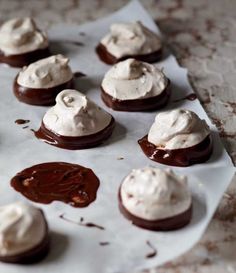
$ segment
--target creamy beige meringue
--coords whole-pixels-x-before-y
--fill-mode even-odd
[[[66,89],[58,94],[56,98],[56,105],[48,110],[43,118],[43,122],[46,128],[51,131],[57,134],[64,136],[74,136],[74,137],[90,135],[98,132],[106,128],[109,124],[111,122],[112,116],[93,102],[89,100],[86,96],[79,92],[75,90],[70,89]]]
[[[33,19],[27,17],[25,18],[17,18],[7,21],[1,25],[0,30],[0,50],[6,55],[15,55],[27,53],[39,49],[43,49],[48,47],[48,40],[46,34],[38,30],[38,29]]]
[[[159,95],[164,91],[168,84],[168,80],[164,73],[153,65],[130,58],[124,61],[120,62],[115,65],[106,73],[104,78],[102,82],[102,87],[104,91],[114,98],[121,100],[125,100],[140,99],[152,97]]]
[[[201,120],[194,112],[188,110],[182,109],[178,109],[159,113],[156,117],[154,122],[149,131],[148,136],[148,141],[153,144],[159,149],[178,149],[191,147],[203,141],[210,133],[210,129],[205,120]]]
[[[192,201],[191,194],[187,184],[187,177],[177,175],[169,169],[165,169],[165,170],[154,167],[145,167],[140,169],[134,169],[124,180],[121,186],[120,190],[122,205],[133,215],[146,220],[159,220],[175,216],[184,212],[190,208]]]
[[[118,23],[112,24],[110,28],[110,32],[101,40],[101,44],[105,46],[107,51],[111,54],[117,58],[121,58],[126,56],[141,55],[152,53],[158,51],[162,46],[161,41],[157,34],[153,32],[144,26],[141,22],[137,21],[138,22],[126,23]]]
[[[8,256],[20,254],[29,250],[41,243],[44,238],[47,231],[47,226],[43,215],[39,209],[29,204],[19,202],[18,202],[3,206],[0,207],[0,256]]]
[[[19,73],[17,79],[17,83],[22,86],[30,88],[49,88],[57,86],[67,82],[71,80],[73,76],[70,66],[68,65],[69,59],[62,55],[58,54],[58,55],[51,56],[40,60],[33,63],[28,66],[24,67]]]

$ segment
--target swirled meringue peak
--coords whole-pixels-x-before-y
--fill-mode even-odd
[[[46,221],[41,211],[37,208],[29,204],[24,203],[20,202],[16,202],[11,204],[0,207],[0,256],[10,256],[20,254],[25,252],[31,249],[40,244],[43,240],[46,234],[47,230],[47,226]]]
[[[153,65],[130,58],[124,61],[120,62],[115,65],[106,73],[104,78],[102,82],[102,87],[104,91],[114,98],[121,100],[125,100],[140,99],[152,97],[159,95],[164,91],[168,83],[168,79],[163,72]]]
[[[148,136],[148,141],[153,144],[159,149],[178,149],[191,147],[198,144],[204,140],[210,133],[210,129],[205,120],[201,120],[198,115],[191,111],[183,109],[178,109],[174,110],[168,111],[157,114],[154,122],[149,131]]]
[[[58,54],[58,55],[51,56],[47,58],[42,59],[33,63],[28,66],[24,67],[19,73],[17,79],[17,83],[22,86],[30,88],[38,88],[42,89],[45,88],[49,88],[57,86],[67,82],[73,78],[73,74],[69,65],[69,59],[62,55]]]
[[[7,21],[1,25],[0,30],[0,50],[6,55],[15,55],[27,53],[39,49],[43,49],[48,47],[48,40],[46,35],[38,29],[33,19],[28,17],[24,18],[17,18]]]
[[[116,23],[112,24],[110,28],[110,32],[101,40],[101,44],[106,47],[107,51],[111,54],[117,58],[121,58],[127,56],[139,55],[143,55],[155,52],[161,49],[162,46],[161,41],[158,35],[147,28],[139,21],[135,22],[129,23]]]
[[[49,130],[59,135],[66,136],[82,136],[94,134],[102,130],[108,126],[111,121],[112,116],[93,102],[89,100],[86,96],[76,90],[66,89],[59,93],[56,98],[56,105],[47,111],[43,119],[44,126]]]
[[[124,180],[121,186],[120,191],[122,205],[133,215],[146,220],[154,221],[176,216],[186,211],[190,208],[192,200],[191,194],[187,184],[187,178],[184,176],[179,176],[169,169],[165,169],[165,170],[154,167],[146,167],[138,169],[134,169]]]

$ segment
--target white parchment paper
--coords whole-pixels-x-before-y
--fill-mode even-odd
[[[94,49],[100,39],[108,30],[111,23],[119,21],[130,21],[139,20],[154,31],[159,32],[152,19],[138,2],[133,1],[125,7],[119,11],[107,17],[95,22],[80,26],[74,25],[58,25],[49,30],[49,34],[53,52],[65,54],[71,58],[71,65],[74,71],[80,70],[88,76],[77,80],[77,88],[103,107],[115,117],[117,124],[112,137],[103,145],[93,149],[77,151],[68,151],[48,145],[37,140],[29,129],[37,129],[47,108],[31,106],[18,102],[14,96],[12,90],[13,79],[19,70],[4,66],[0,67],[1,92],[0,107],[0,205],[19,200],[28,201],[22,196],[13,190],[9,184],[10,179],[19,171],[34,164],[51,161],[62,161],[80,164],[92,168],[99,178],[101,183],[96,201],[86,208],[77,209],[63,203],[55,202],[49,205],[34,204],[43,209],[48,219],[51,231],[52,245],[50,254],[46,259],[37,265],[23,266],[0,264],[0,272],[9,273],[49,272],[92,273],[98,272],[107,273],[122,273],[144,269],[160,265],[182,254],[191,248],[201,237],[234,173],[234,169],[230,159],[223,147],[215,128],[211,123],[198,100],[192,101],[185,100],[178,102],[172,102],[193,92],[187,79],[187,71],[179,66],[172,54],[156,65],[163,68],[172,83],[173,94],[170,103],[165,109],[173,109],[179,107],[183,107],[194,111],[211,126],[214,140],[214,152],[210,160],[206,163],[186,168],[172,168],[178,172],[189,175],[189,183],[194,197],[193,218],[189,226],[178,231],[165,233],[147,231],[131,225],[118,211],[117,191],[121,181],[128,174],[132,168],[142,167],[149,164],[164,167],[150,160],[142,152],[136,141],[147,133],[157,112],[147,113],[126,113],[111,111],[101,101],[99,88],[102,78],[109,67],[101,62],[96,55]],[[69,219],[76,222],[83,216],[86,222],[91,222],[104,226],[105,230],[84,227],[65,221],[58,216],[63,213]],[[29,128],[22,130],[23,125],[17,125],[13,122],[19,118],[30,119]],[[147,239],[157,250],[157,256],[147,259],[146,255],[153,251],[146,244]],[[65,41],[81,41],[85,46],[77,46]],[[109,245],[101,246],[99,242],[109,242]],[[121,156],[124,160],[118,160]]]

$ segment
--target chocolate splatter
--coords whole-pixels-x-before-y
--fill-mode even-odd
[[[157,251],[155,247],[147,240],[146,243],[152,250],[152,252],[151,252],[146,255],[146,258],[152,258],[156,256],[157,255]]]
[[[77,225],[86,227],[91,228],[96,228],[100,230],[105,230],[105,228],[101,226],[91,222],[88,222],[84,223],[84,219],[85,218],[81,217],[79,222],[74,221],[66,217],[65,218],[65,214],[61,214],[60,216],[59,214],[59,218],[60,218],[66,221]]]
[[[15,123],[19,125],[25,124],[30,122],[30,120],[18,119],[14,121],[16,122]]]

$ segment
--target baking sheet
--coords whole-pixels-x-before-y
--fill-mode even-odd
[[[42,208],[46,214],[51,229],[52,247],[49,256],[39,264],[30,266],[21,266],[0,264],[0,272],[8,273],[47,272],[92,273],[96,272],[111,273],[127,273],[160,265],[182,254],[191,248],[200,238],[207,226],[225,190],[229,184],[234,174],[234,168],[230,159],[222,145],[215,127],[211,123],[198,100],[192,101],[184,100],[177,102],[172,102],[193,92],[187,79],[187,71],[179,66],[173,56],[167,54],[166,58],[156,66],[163,68],[173,85],[173,92],[170,104],[165,109],[172,109],[183,107],[194,111],[211,126],[214,140],[214,152],[210,160],[206,163],[186,168],[172,167],[175,171],[189,175],[189,182],[194,198],[194,209],[193,218],[189,226],[178,231],[165,233],[147,231],[131,225],[119,212],[117,205],[117,191],[121,181],[129,173],[131,169],[151,165],[165,167],[148,159],[142,152],[136,141],[147,133],[157,112],[145,113],[125,113],[112,111],[103,104],[100,98],[99,86],[104,74],[110,67],[100,62],[93,49],[108,30],[111,23],[119,21],[130,21],[139,20],[154,31],[159,32],[152,19],[137,1],[132,1],[127,6],[115,13],[100,20],[80,26],[74,25],[58,25],[51,28],[49,34],[53,52],[65,54],[70,57],[73,71],[81,71],[88,76],[77,80],[77,89],[83,92],[115,117],[117,124],[112,137],[100,147],[87,150],[71,151],[60,149],[43,143],[36,139],[30,129],[37,129],[47,108],[27,105],[17,101],[12,92],[13,79],[19,70],[0,65],[1,92],[0,109],[1,109],[0,124],[0,205],[19,200],[28,201],[22,196],[13,190],[9,184],[10,178],[15,175],[18,171],[35,164],[52,161],[62,161],[80,164],[93,169],[101,183],[96,201],[86,208],[80,209],[58,202],[47,205],[34,204]],[[85,222],[92,222],[105,227],[105,230],[84,227],[77,224],[81,216]],[[14,120],[19,119],[30,119],[29,128],[22,130],[23,125],[15,125]],[[145,257],[153,251],[147,244],[147,240],[157,249],[157,255],[152,258]],[[76,223],[69,222],[59,218],[61,214]],[[79,46],[67,41],[79,41],[83,44]],[[99,242],[110,242],[102,247]]]

